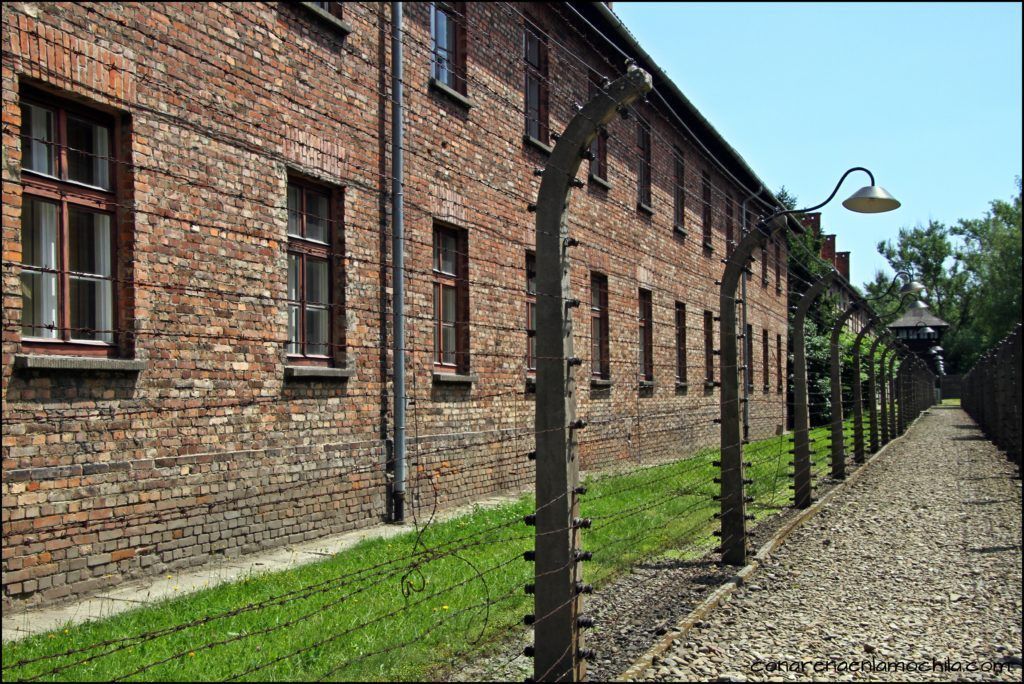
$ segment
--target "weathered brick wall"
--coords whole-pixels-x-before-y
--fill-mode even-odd
[[[3,578],[5,605],[53,601],[137,576],[376,523],[386,513],[384,438],[390,434],[389,303],[387,5],[346,3],[347,36],[288,3],[93,5],[9,2],[3,9],[3,285]],[[551,32],[551,130],[560,131],[587,95],[586,63],[612,77],[614,69],[556,7],[469,4],[470,110],[429,89],[429,17],[426,3],[406,6],[407,190],[407,276],[410,506],[453,505],[532,483],[533,396],[525,390],[525,251],[534,245],[533,218],[525,206],[536,194],[544,153],[522,142],[522,17],[528,10]],[[580,300],[588,301],[591,269],[608,274],[613,387],[588,391],[589,325],[584,306],[576,316],[576,350],[583,359],[579,415],[591,420],[581,446],[585,466],[594,468],[685,457],[699,447],[718,445],[718,391],[703,389],[703,309],[718,312],[717,285],[725,252],[723,196],[744,197],[675,125],[649,105],[639,105],[654,130],[653,217],[636,212],[635,120],[617,120],[609,127],[609,190],[591,184],[573,192],[571,226],[583,244],[573,250],[572,284]],[[131,184],[121,220],[130,232],[120,254],[131,285],[131,345],[146,368],[137,374],[13,370],[20,343],[20,87],[26,83],[125,115],[131,147],[121,156]],[[346,351],[357,374],[345,381],[285,381],[285,189],[289,169],[344,188]],[[472,371],[480,378],[469,387],[432,384],[431,233],[435,218],[468,230]],[[784,420],[784,396],[775,394],[774,336],[785,333],[785,296],[775,294],[773,269],[769,288],[751,278],[749,317],[759,341],[762,327],[771,330],[772,392],[761,393],[759,369],[752,406],[753,437],[771,434]],[[654,292],[655,387],[639,392],[637,385],[637,290]],[[672,160],[667,141],[680,146],[687,160],[687,238],[672,230]],[[674,301],[687,303],[689,389],[676,390]],[[700,249],[700,173],[712,174],[716,223],[712,256]]]

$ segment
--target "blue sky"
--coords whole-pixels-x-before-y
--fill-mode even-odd
[[[838,249],[852,251],[852,282],[862,284],[887,264],[874,248],[878,240],[894,237],[900,227],[936,220],[946,222],[981,216],[993,198],[1007,199],[1015,193],[1014,177],[1022,173],[1022,84],[1021,3],[615,3],[613,9],[665,72],[774,191],[784,184],[805,205],[823,201],[846,168],[865,165],[875,173],[876,181],[903,202],[900,210],[880,215],[856,215],[843,209],[839,201],[867,182],[863,173],[851,176],[834,201],[823,209],[823,226],[837,235]]]

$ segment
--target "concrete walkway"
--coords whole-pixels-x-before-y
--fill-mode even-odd
[[[96,596],[53,607],[16,612],[5,610],[2,620],[2,638],[5,643],[72,624],[106,617],[145,605],[180,596],[224,583],[238,581],[250,575],[283,571],[324,559],[368,539],[388,538],[414,530],[411,519],[407,525],[381,525],[322,538],[269,551],[219,561],[178,573],[167,574],[160,577],[128,582],[118,588],[105,591]],[[465,506],[437,513],[435,523],[468,513],[479,507],[488,508],[515,501],[519,496],[496,496]],[[421,523],[430,515],[428,511],[420,513]]]
[[[827,504],[820,514],[795,531],[762,569],[726,603],[655,661],[640,679],[662,681],[721,680],[1020,681],[1022,592],[1021,481],[1014,478],[1016,470],[958,407],[934,407],[915,424],[906,437],[892,444],[859,478]]]

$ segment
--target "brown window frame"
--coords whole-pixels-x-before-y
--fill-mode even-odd
[[[536,370],[536,309],[537,305],[536,286],[536,261],[535,252],[527,251],[525,260],[526,276],[526,328],[527,340],[526,367],[528,374],[534,374]]]
[[[686,233],[685,205],[685,159],[681,150],[675,147],[673,151],[674,169],[673,206],[673,216],[674,228],[678,231]]]
[[[651,128],[649,122],[638,117],[636,124],[636,139],[638,163],[637,170],[637,202],[639,208],[648,211],[652,209],[652,193],[653,153],[651,137]]]
[[[595,178],[601,181],[608,182],[608,130],[602,125],[590,146],[592,158],[590,162],[589,173],[590,177]],[[589,80],[588,95],[591,100],[602,91],[601,81],[603,77],[591,71]]]
[[[467,39],[466,22],[467,2],[432,2],[430,10],[431,56],[431,78],[438,83],[462,95],[467,95]],[[453,45],[439,48],[437,41],[438,13],[443,15],[448,26],[448,31],[455,33],[451,38]],[[446,59],[449,65],[448,72],[451,76],[447,81],[440,75],[438,55],[442,50],[451,56]]]
[[[22,271],[57,274],[57,338],[26,337],[19,334],[23,351],[40,354],[87,356],[114,358],[129,350],[124,330],[126,317],[123,305],[128,298],[121,266],[124,218],[119,210],[118,195],[123,180],[117,162],[121,153],[122,117],[84,106],[31,88],[22,92],[18,106],[30,105],[49,110],[53,113],[54,129],[54,176],[21,166],[22,212],[27,200],[35,199],[57,205],[57,266],[54,270],[42,267],[22,266]],[[69,243],[70,212],[73,207],[110,216],[110,261],[112,342],[72,338],[70,290],[71,277]],[[108,128],[109,190],[68,179],[68,157],[67,122],[68,116]],[[31,135],[22,132],[22,139]],[[19,241],[22,228],[19,224]]]
[[[686,318],[686,303],[676,301],[675,306],[676,344],[676,382],[683,385],[687,384],[688,373],[687,370],[687,352],[686,345],[687,341]]]
[[[782,334],[776,334],[776,371],[777,375],[776,382],[776,390],[780,395],[784,390],[783,364],[782,353]]]
[[[733,197],[730,195],[726,197],[725,212],[725,253],[727,258],[731,256],[734,250],[735,244],[734,206],[735,203]]]
[[[651,291],[640,288],[638,299],[638,325],[640,360],[639,368],[641,380],[647,382],[654,382],[653,337],[653,296]]]
[[[707,256],[713,251],[713,239],[712,194],[710,174],[705,170],[702,173],[702,245]]]
[[[604,274],[592,270],[591,276],[591,374],[594,379],[610,380],[609,313],[608,306],[608,277]],[[598,353],[594,354],[595,344],[594,336],[595,322],[599,337],[596,343]]]
[[[548,81],[549,65],[547,38],[537,22],[530,19],[524,19],[523,59],[524,63],[524,112],[525,136],[546,145],[550,139],[549,118],[549,85]],[[531,40],[535,40],[537,45],[537,64],[530,60]],[[531,103],[531,85],[535,81],[537,85],[538,102]],[[536,120],[531,118],[531,111],[536,111]],[[536,122],[536,131],[532,130],[530,125]]]
[[[770,365],[769,342],[769,333],[767,329],[763,329],[762,339],[763,389],[764,394],[770,392]]]
[[[768,261],[769,253],[766,245],[759,248],[760,259],[761,263],[761,284],[762,288],[767,288],[769,284],[768,267]]]
[[[774,263],[775,275],[775,288],[776,294],[781,294],[782,290],[781,277],[781,266],[782,262],[781,249],[781,245],[779,241],[773,243],[774,247],[775,265]]]
[[[468,257],[468,231],[449,224],[435,221],[434,225],[432,247],[434,344],[433,367],[441,372],[466,374],[470,369],[469,320]],[[444,321],[443,314],[442,293],[445,287],[452,287],[455,292],[455,320],[453,324],[455,331],[455,363],[445,362],[442,346]],[[444,233],[455,238],[455,273],[441,271],[439,254],[440,238]]]
[[[704,346],[705,384],[713,383],[715,378],[714,357],[714,318],[713,313],[709,310],[704,310],[703,316],[704,320]]]
[[[744,338],[744,351],[745,372],[744,374],[748,392],[754,391],[754,364],[753,329],[752,325],[748,324],[745,329]]]
[[[343,203],[343,189],[325,184],[296,174],[289,174],[287,182],[288,190],[297,187],[301,201],[298,210],[300,236],[287,232],[287,257],[296,256],[299,261],[298,279],[300,294],[297,300],[288,300],[289,304],[298,302],[300,312],[297,327],[299,353],[287,349],[293,343],[290,339],[286,344],[286,358],[289,365],[331,366],[345,366],[344,349],[345,345],[344,306],[344,273],[342,257],[344,253]],[[318,304],[327,308],[327,335],[326,354],[307,354],[309,342],[306,338],[306,319],[309,303],[306,294],[306,271],[310,258],[327,262],[328,302]],[[321,241],[307,238],[308,192],[327,196],[328,208],[326,241]]]

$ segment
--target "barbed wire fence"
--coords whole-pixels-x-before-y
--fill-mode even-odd
[[[552,99],[573,112],[583,133],[574,141],[563,131],[538,178],[561,177],[563,194],[547,202],[533,196],[538,186],[507,187],[474,168],[452,168],[455,176],[521,205],[525,223],[536,210],[536,243],[488,207],[470,206],[464,225],[480,242],[452,253],[475,267],[453,281],[471,286],[475,303],[518,303],[527,290],[523,262],[490,255],[537,250],[537,326],[456,318],[453,322],[514,340],[501,348],[471,351],[496,367],[522,365],[505,389],[474,390],[473,398],[512,417],[495,426],[486,411],[477,412],[456,431],[441,431],[431,416],[439,394],[414,371],[409,386],[409,510],[415,534],[392,547],[324,566],[315,579],[283,590],[268,579],[253,579],[219,605],[190,604],[183,612],[165,611],[154,629],[127,622],[114,637],[86,624],[69,647],[43,641],[3,662],[4,677],[34,681],[73,677],[124,680],[163,678],[247,679],[400,677],[430,657],[433,667],[456,666],[492,644],[523,638],[524,620],[533,630],[534,680],[582,680],[589,657],[581,632],[591,626],[583,599],[630,565],[666,550],[698,557],[714,550],[715,520],[736,511],[720,504],[726,495],[744,502],[743,515],[761,518],[788,507],[793,441],[785,429],[790,383],[786,314],[754,301],[734,301],[758,315],[757,326],[740,331],[742,366],[722,367],[714,323],[720,293],[696,260],[680,264],[647,248],[640,234],[595,236],[565,205],[592,136],[605,131],[632,169],[641,162],[634,140],[609,118],[642,116],[633,103],[644,87],[609,83],[589,102],[585,90],[590,79],[624,73],[617,59],[598,70],[554,36],[545,34],[549,46],[560,53],[570,75],[546,80]],[[328,457],[315,466],[267,478],[253,467],[250,483],[198,497],[189,493],[189,477],[154,510],[129,499],[34,517],[4,504],[4,546],[74,542],[83,535],[139,535],[152,525],[187,529],[199,512],[269,520],[313,498],[324,501],[324,517],[337,514],[331,503],[386,485],[387,456],[357,440],[340,440],[321,426],[308,434],[312,446]],[[84,448],[108,429],[147,430],[170,436],[182,420],[219,412],[236,421],[295,399],[255,387],[248,396],[200,395],[178,408],[167,408],[172,389],[129,402],[98,397],[86,407],[5,410],[4,429],[31,422],[46,434],[77,434]],[[536,496],[492,511],[481,528],[466,534],[438,524],[438,512],[454,498],[446,483],[484,471],[498,481],[495,490],[523,490],[536,475]],[[246,290],[214,273],[201,273],[184,284],[133,276],[109,280],[166,299],[176,295],[231,304],[244,302],[273,318],[289,298]],[[165,330],[142,317],[99,331],[125,338],[245,344],[275,354],[290,341],[266,332],[207,333]],[[146,107],[147,116],[282,164],[288,160],[250,144],[242,121],[217,103],[193,101],[235,123],[211,127],[194,118]],[[725,414],[716,400],[723,372],[742,374],[746,402],[757,405],[743,441],[723,446],[717,429]],[[124,202],[118,211],[265,245],[269,238],[260,230]],[[729,253],[722,227],[740,219],[727,209],[733,195],[713,177],[707,196],[692,183],[682,185],[683,201],[706,209],[716,249]],[[573,342],[594,343],[594,332],[572,333],[588,307],[618,322],[604,336],[611,353],[604,368],[586,368]],[[436,353],[429,305],[409,309],[410,331],[403,353],[410,369],[429,367]],[[434,281],[433,240],[406,236],[410,257],[403,276],[413,292],[428,293]],[[927,399],[904,392],[897,403],[892,365],[874,367],[888,394],[865,399],[886,408],[885,435],[895,410],[914,416]],[[221,190],[185,170],[104,156],[115,167],[174,179],[197,193]],[[522,118],[524,105],[470,72],[461,74],[487,104]],[[168,469],[193,462],[186,456],[155,465],[140,457],[135,487],[160,487]],[[256,87],[260,75],[246,66],[228,69],[211,56],[177,47],[205,68]],[[659,406],[656,380],[673,378],[675,395],[700,394],[705,399],[686,411]],[[828,467],[832,437],[817,425],[810,438],[811,472],[821,478]],[[353,187],[375,193],[392,176],[348,158]],[[625,267],[641,256],[647,267],[695,279],[685,293]],[[744,463],[738,491],[723,492],[723,480],[736,473],[720,462],[724,446],[742,448]],[[387,316],[384,306],[351,301],[329,304],[341,319]],[[591,257],[607,262],[606,302],[596,301],[585,267]],[[376,237],[376,216],[367,213],[331,224],[338,230]],[[427,96],[412,88],[406,110],[471,142],[415,99]],[[417,188],[405,206],[425,220],[434,217],[431,189]],[[375,129],[327,113],[327,119],[368,143],[376,141]],[[430,60],[433,47],[409,32],[402,37],[412,59]],[[611,401],[612,380],[637,395],[630,415]],[[471,119],[472,135],[507,147],[517,142]],[[517,344],[535,334],[536,389]],[[332,353],[373,355],[379,345],[329,342]],[[5,291],[5,332],[21,332],[11,300],[21,293]],[[375,256],[353,252],[344,256],[347,269],[378,267]],[[189,100],[186,83],[175,87],[158,80],[151,87],[176,100]],[[644,347],[643,334],[676,325],[676,344],[653,339]],[[4,268],[56,274],[57,270],[5,257]],[[369,385],[365,393],[344,392],[344,400],[377,400],[388,389]],[[788,273],[782,296],[800,293],[810,284]],[[284,215],[283,204],[243,198],[269,214]],[[437,163],[413,141],[403,150],[426,165]],[[649,109],[682,138],[694,137],[656,108]],[[466,29],[483,38],[489,26],[462,14]],[[529,21],[514,4],[495,4],[508,18]],[[128,25],[128,20],[89,6],[94,18]],[[576,417],[578,394],[589,384],[586,416]],[[5,121],[3,131],[27,141],[41,142]],[[635,213],[635,206],[607,197],[608,206]],[[650,308],[638,311],[636,294],[649,293]],[[667,150],[674,144],[652,127],[654,138]],[[506,662],[493,662],[482,674],[501,673]],[[725,168],[712,154],[701,155],[715,168]],[[370,63],[370,58],[348,49],[347,56]],[[51,324],[42,327],[53,332],[77,332]],[[814,388],[810,401],[828,400]],[[125,110],[145,106],[123,99]],[[217,368],[230,380],[243,376]],[[635,69],[619,79],[641,78]],[[224,445],[245,443],[241,434]]]
[[[1010,333],[982,355],[975,364],[961,379],[962,407],[978,424],[986,435],[1001,449],[1005,451],[1008,459],[1017,465],[1019,478],[1021,471],[1021,438],[1022,422],[1020,389],[1021,385],[1021,324],[1018,323]]]

